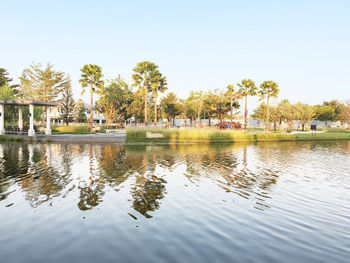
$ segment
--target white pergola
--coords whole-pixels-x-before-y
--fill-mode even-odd
[[[47,126],[45,132],[47,134],[51,134],[50,121],[50,108],[51,106],[55,106],[59,105],[57,103],[53,103],[36,101],[23,102],[12,100],[0,100],[0,135],[4,135],[6,131],[5,132],[4,123],[5,125],[4,118],[4,109],[6,105],[11,105],[18,106],[19,111],[18,122],[18,126],[20,130],[23,130],[23,117],[22,108],[25,106],[29,106],[29,123],[28,136],[35,136],[34,123],[34,106],[45,106],[47,115],[46,113],[47,122],[46,120]]]

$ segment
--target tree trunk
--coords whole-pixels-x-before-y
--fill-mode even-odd
[[[91,106],[90,104],[90,132],[94,131],[93,130],[93,83],[91,83],[90,92],[91,96],[90,101]]]
[[[267,95],[267,107],[266,118],[265,131],[269,131],[269,95]]]
[[[155,127],[157,124],[157,96],[155,96],[155,107],[154,122]]]
[[[247,116],[248,112],[247,107],[247,96],[245,96],[245,111],[244,115],[245,119],[244,126],[246,134],[247,132]]]
[[[145,91],[145,104],[144,119],[145,124],[147,127],[148,118],[147,120],[148,105],[148,90],[147,85],[146,83],[144,87]]]
[[[289,120],[289,130],[292,131],[294,127],[293,126],[293,120]]]
[[[306,122],[302,122],[302,131],[304,131],[305,123]]]
[[[119,114],[118,118],[119,120],[119,124],[120,128],[123,128],[123,123],[122,125],[123,121],[122,123],[123,118],[122,115]]]

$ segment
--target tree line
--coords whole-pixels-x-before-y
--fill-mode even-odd
[[[348,122],[348,127],[350,127],[350,102],[342,103],[336,100],[326,101],[319,105],[309,105],[305,103],[300,102],[293,104],[288,101],[290,100],[282,100],[278,105],[270,107],[270,120],[273,126],[274,130],[280,130],[282,122],[287,123],[288,129],[293,130],[295,120],[301,121],[300,122],[301,127],[304,132],[306,126],[310,124],[312,120],[317,120],[325,122],[327,126],[327,122],[339,121],[343,124]],[[267,105],[265,103],[261,103],[254,111],[254,113],[252,116],[266,123],[266,114],[265,114]]]
[[[350,123],[350,103],[341,103],[335,100],[318,105],[311,106],[301,102],[292,105],[288,100],[283,100],[276,106],[271,104],[271,98],[277,98],[280,90],[278,84],[273,81],[265,81],[258,86],[252,79],[244,79],[236,84],[230,84],[224,89],[216,89],[205,92],[201,91],[191,91],[186,99],[179,99],[176,94],[171,91],[164,95],[168,88],[167,78],[161,72],[157,65],[148,61],[141,61],[133,69],[131,86],[119,74],[115,79],[105,80],[100,66],[92,64],[84,65],[81,69],[80,83],[82,94],[90,92],[90,127],[93,128],[93,115],[94,109],[103,114],[106,120],[107,127],[116,122],[120,125],[130,117],[134,117],[137,122],[157,125],[159,119],[167,119],[169,123],[173,123],[175,118],[189,119],[191,124],[195,121],[199,123],[201,119],[218,119],[222,121],[229,118],[232,123],[241,106],[240,102],[244,102],[244,128],[247,129],[248,123],[248,96],[259,96],[264,102],[260,103],[252,116],[264,122],[266,131],[270,127],[269,123],[273,123],[274,129],[279,129],[282,122],[286,122],[291,130],[294,120],[300,120],[303,129],[312,120],[332,121],[337,120]],[[86,106],[82,100],[74,101],[71,80],[66,73],[55,70],[53,65],[49,63],[45,66],[34,63],[22,71],[18,84],[13,84],[13,79],[9,77],[8,71],[0,67],[0,99],[7,100],[14,99],[23,100],[35,100],[59,103],[60,118],[67,124],[72,121],[79,122],[86,122]],[[98,99],[94,101],[94,94],[98,95]],[[37,114],[41,114],[37,108]]]

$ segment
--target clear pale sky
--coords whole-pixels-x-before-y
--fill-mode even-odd
[[[100,1],[83,0],[31,1],[1,0],[0,7],[1,36],[0,41],[0,67],[6,68],[15,79],[20,76],[22,70],[33,62],[50,63],[54,64],[56,69],[68,73],[71,77],[75,97],[79,99],[81,88],[78,82],[81,66],[89,63],[101,66],[106,79],[115,78],[119,73],[127,82],[131,82],[132,69],[138,61],[148,60],[156,63],[162,72],[168,79],[169,89],[182,97],[187,96],[190,90],[206,90],[225,87],[231,83],[236,83],[245,78],[251,78],[258,84],[265,80],[275,80],[281,88],[280,99],[287,98],[293,102],[302,101],[313,104],[320,103],[324,100],[334,99],[345,100],[350,98],[350,1],[329,0],[279,1],[260,0],[252,1],[203,1],[152,1]],[[249,108],[253,109],[256,105],[253,98]],[[86,102],[88,97],[84,95]]]

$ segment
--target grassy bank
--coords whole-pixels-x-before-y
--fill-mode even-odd
[[[82,134],[86,134],[90,132],[88,126],[55,126],[51,127],[52,134],[56,133],[58,134],[65,133],[73,133]]]
[[[52,134],[89,134],[93,134],[96,132],[91,133],[90,130],[89,126],[85,125],[87,126],[55,126],[51,127]],[[97,132],[100,133],[106,133],[106,128],[105,126],[101,126],[99,131]]]
[[[146,143],[150,142],[157,143],[222,143],[245,142],[279,141],[326,140],[350,140],[350,132],[330,132],[318,133],[317,135],[307,134],[293,134],[271,133],[246,133],[239,131],[220,130],[210,129],[127,129],[126,134],[126,141],[130,143]],[[159,133],[163,135],[163,138],[146,138],[146,132]]]
[[[52,141],[48,138],[35,138],[26,136],[22,137],[23,136],[17,136],[4,135],[0,136],[0,142],[6,142],[4,141],[13,142],[34,142],[45,143],[50,142]]]
[[[0,141],[19,141],[19,142],[23,141],[23,137],[19,136],[15,136],[1,135],[0,137]]]

